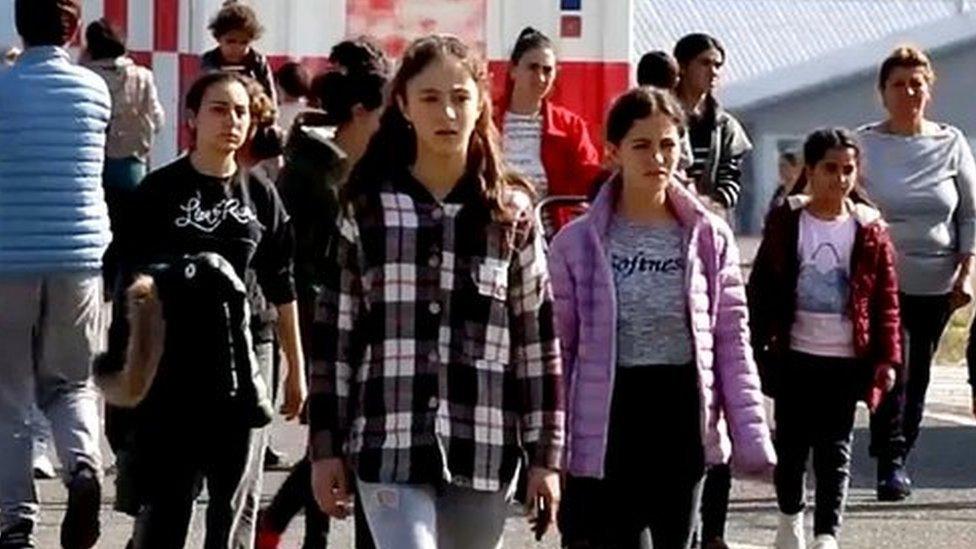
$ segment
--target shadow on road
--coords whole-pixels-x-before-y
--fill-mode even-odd
[[[915,488],[954,489],[976,489],[976,428],[961,426],[925,426],[909,459],[908,466]],[[874,488],[876,483],[876,470],[875,461],[868,455],[869,431],[865,428],[858,428],[855,433],[855,443],[853,451],[852,488]]]

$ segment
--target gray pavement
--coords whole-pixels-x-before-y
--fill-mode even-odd
[[[916,482],[916,494],[906,502],[880,505],[873,498],[874,468],[867,455],[866,413],[861,409],[858,417],[852,491],[841,539],[842,547],[853,549],[976,549],[976,421],[972,416],[970,394],[964,366],[935,367],[928,398],[930,405],[918,446],[909,465]],[[736,481],[729,523],[728,538],[734,548],[771,547],[776,525],[776,508],[773,488],[768,484]],[[40,535],[40,548],[58,548],[58,527],[65,508],[65,492],[57,481],[40,482],[40,492],[44,503]],[[110,510],[114,493],[109,476],[103,506],[103,538],[98,546],[102,549],[123,549],[131,527],[130,519]],[[507,527],[505,548],[558,548],[557,538],[551,535],[541,544],[535,543],[523,519],[513,516]],[[304,437],[302,428],[295,425],[275,424],[274,429],[276,444],[295,459],[301,455]],[[330,547],[339,549],[352,548],[351,524],[341,521],[332,530]],[[303,522],[300,516],[288,531],[282,548],[300,548]],[[268,475],[264,493],[267,502],[285,477],[285,473],[273,472]],[[186,547],[200,547],[202,540],[202,512],[196,512],[192,538]]]

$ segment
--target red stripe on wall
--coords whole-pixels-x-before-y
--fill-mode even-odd
[[[130,51],[129,56],[134,60],[136,64],[147,68],[152,70],[153,66],[153,57],[152,52],[140,51]]]
[[[578,114],[588,122],[594,143],[602,144],[605,117],[610,105],[617,96],[627,90],[629,83],[630,64],[624,62],[559,62],[556,86],[551,97],[552,101]],[[495,60],[489,63],[494,97],[501,97],[505,90],[508,72],[508,61]]]
[[[166,52],[177,52],[178,46],[179,0],[154,0],[154,50]]]
[[[183,151],[188,149],[190,145],[190,135],[186,125],[185,106],[185,97],[187,92],[200,73],[200,56],[192,54],[179,54],[179,104],[180,106],[178,116],[174,118],[179,120],[178,133],[178,150]]]
[[[127,34],[128,14],[128,0],[104,0],[103,16],[117,27],[123,34]]]

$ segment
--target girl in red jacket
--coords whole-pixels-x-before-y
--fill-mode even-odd
[[[858,192],[860,148],[853,134],[844,128],[815,130],[804,144],[805,167],[793,195],[770,213],[748,287],[753,344],[766,392],[776,400],[776,445],[779,462],[774,476],[781,518],[775,545],[776,549],[798,549],[806,547],[803,528],[804,480],[808,455],[812,448],[816,482],[815,541],[812,547],[820,549],[835,548],[849,479],[850,457],[856,401],[864,399],[873,410],[883,394],[892,388],[901,362],[898,287],[894,265],[894,249],[881,215]]]
[[[520,34],[511,53],[506,93],[495,106],[495,122],[502,135],[503,150],[506,163],[532,182],[539,198],[551,195],[587,195],[602,173],[600,155],[589,134],[586,121],[578,115],[550,101],[549,97],[553,90],[557,71],[557,63],[553,43],[546,35],[531,27],[526,27]],[[570,211],[558,211],[553,220],[556,228],[570,219]]]

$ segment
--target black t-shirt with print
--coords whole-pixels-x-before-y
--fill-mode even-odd
[[[197,171],[186,156],[149,174],[138,189],[134,225],[129,232],[125,252],[132,265],[143,265],[171,257],[208,251],[219,253],[232,264],[237,275],[250,284],[258,284],[264,297],[273,304],[287,303],[296,299],[293,271],[294,238],[289,218],[275,188],[271,184],[240,172],[225,178],[204,175]]]

